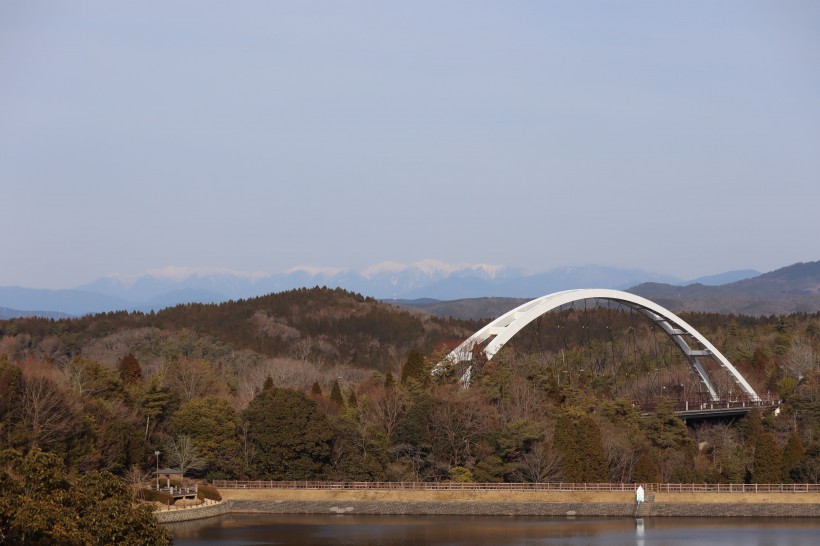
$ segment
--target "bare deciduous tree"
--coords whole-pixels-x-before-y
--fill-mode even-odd
[[[448,475],[448,465],[434,458],[430,445],[421,445],[419,446],[405,443],[393,446],[390,450],[396,459],[407,464],[411,470],[415,481],[427,481],[436,478],[441,478]]]
[[[545,402],[538,394],[530,382],[519,376],[513,376],[510,381],[507,391],[507,395],[500,403],[499,411],[503,422],[508,423],[523,420],[527,420],[536,421],[543,416],[543,410]]]
[[[784,358],[782,365],[786,372],[799,380],[801,380],[816,369],[818,360],[812,345],[802,338],[796,338],[791,344]]]
[[[531,450],[523,454],[519,459],[518,466],[514,473],[514,476],[524,482],[535,483],[541,483],[559,480],[561,476],[560,455],[550,448],[546,442],[538,442],[532,446]]]
[[[379,389],[370,391],[360,402],[360,415],[363,422],[374,425],[383,430],[388,439],[392,438],[397,426],[405,412],[407,402],[403,393],[397,389]]]
[[[310,361],[310,357],[313,350],[313,341],[309,338],[302,338],[295,342],[291,347],[289,355],[294,359],[307,362]]]
[[[213,394],[219,394],[221,386],[210,363],[200,360],[183,358],[168,367],[167,386],[178,391],[183,401],[189,401],[201,397]]]
[[[207,460],[201,450],[196,443],[190,436],[184,435],[180,435],[171,438],[166,444],[165,448],[168,459],[177,465],[183,476],[188,470],[204,470],[207,466]]]
[[[136,500],[142,500],[143,496],[143,491],[145,483],[151,478],[153,472],[143,470],[138,465],[134,464],[126,470],[123,476],[125,480],[128,484]]]
[[[85,397],[90,398],[100,396],[104,391],[113,389],[117,381],[116,375],[112,369],[92,360],[79,357],[71,360],[66,364],[63,370],[69,388],[80,398]]]
[[[602,428],[602,441],[607,461],[608,473],[611,481],[621,483],[630,482],[632,479],[633,472],[637,458],[637,453],[634,446],[630,445],[629,440],[623,436],[618,434],[616,427],[603,425]]]
[[[453,390],[443,395],[430,412],[429,431],[434,444],[442,455],[446,455],[451,466],[466,466],[476,453],[476,446],[485,435],[494,428],[497,417],[492,407],[484,403],[474,391],[464,391]]]
[[[51,444],[63,441],[73,433],[77,420],[77,416],[59,383],[61,374],[48,363],[28,360],[21,363],[24,379],[23,399],[19,409],[19,416],[29,436],[29,442],[32,447],[46,448]]]

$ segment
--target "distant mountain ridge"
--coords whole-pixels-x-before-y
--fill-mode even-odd
[[[813,313],[820,312],[820,261],[792,265],[761,275],[751,276],[754,270],[743,270],[697,279],[695,283],[679,285],[651,282],[638,285],[625,291],[645,297],[673,311],[715,312],[724,314],[767,315],[789,314],[798,312]],[[528,299],[497,297],[462,299],[450,301],[428,300],[397,300],[396,304],[444,317],[450,316],[461,319],[483,319],[494,318],[524,303]],[[726,279],[738,279],[724,284],[717,284]]]
[[[157,310],[182,303],[215,303],[246,298],[298,288],[317,286],[338,287],[379,299],[418,299],[453,300],[475,298],[530,298],[565,289],[594,287],[623,289],[648,282],[673,285],[685,285],[685,281],[674,277],[640,270],[598,266],[561,267],[533,274],[518,268],[486,264],[447,264],[432,259],[412,264],[382,263],[357,271],[346,269],[303,266],[276,274],[246,273],[214,268],[202,269],[171,267],[134,277],[110,276],[101,278],[72,290],[48,290],[13,287],[0,287],[0,305],[30,314],[33,309],[74,315],[121,310]],[[714,284],[760,274],[752,270],[743,270],[695,279],[706,284]]]
[[[64,313],[43,311],[23,311],[4,307],[0,307],[0,320],[16,318],[38,317],[58,319],[65,318],[70,318],[70,315]]]
[[[820,311],[820,261],[799,263],[757,276],[718,286],[707,286],[700,284],[681,286],[657,283],[644,283],[629,289],[633,293],[645,297],[671,310],[712,312],[754,315],[785,314],[800,312],[811,313]]]

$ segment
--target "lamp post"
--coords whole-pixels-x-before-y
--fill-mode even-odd
[[[159,483],[158,464],[158,460],[160,453],[158,450],[154,453],[156,457],[156,489],[159,490]]]

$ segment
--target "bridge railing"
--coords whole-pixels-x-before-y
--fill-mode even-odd
[[[747,399],[729,400],[720,400],[716,401],[700,399],[686,399],[684,400],[674,400],[672,406],[673,411],[679,412],[686,411],[713,410],[728,409],[751,408],[774,408],[780,405],[781,401],[778,399],[762,399],[758,401],[752,401]],[[643,411],[654,411],[657,407],[657,403],[651,402],[646,403],[636,403],[636,407]]]
[[[447,482],[335,482],[313,481],[213,480],[213,486],[220,489],[269,489],[292,490],[343,490],[354,491],[359,490],[398,491],[481,491],[485,490],[498,491],[612,492],[633,492],[638,484],[626,483],[564,483],[560,482],[538,483],[469,483]],[[820,484],[702,484],[643,484],[646,491],[669,493],[771,493],[775,492],[794,493],[813,493],[820,492]]]

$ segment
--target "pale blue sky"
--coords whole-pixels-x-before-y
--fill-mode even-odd
[[[273,2],[0,1],[0,178],[2,222],[0,284],[52,288],[71,287],[110,273],[134,274],[167,266],[207,266],[274,273],[300,264],[361,268],[385,260],[413,262],[428,258],[451,262],[506,264],[540,272],[557,266],[595,264],[641,268],[685,278],[743,268],[767,270],[820,257],[820,3],[811,1],[561,2]]]

